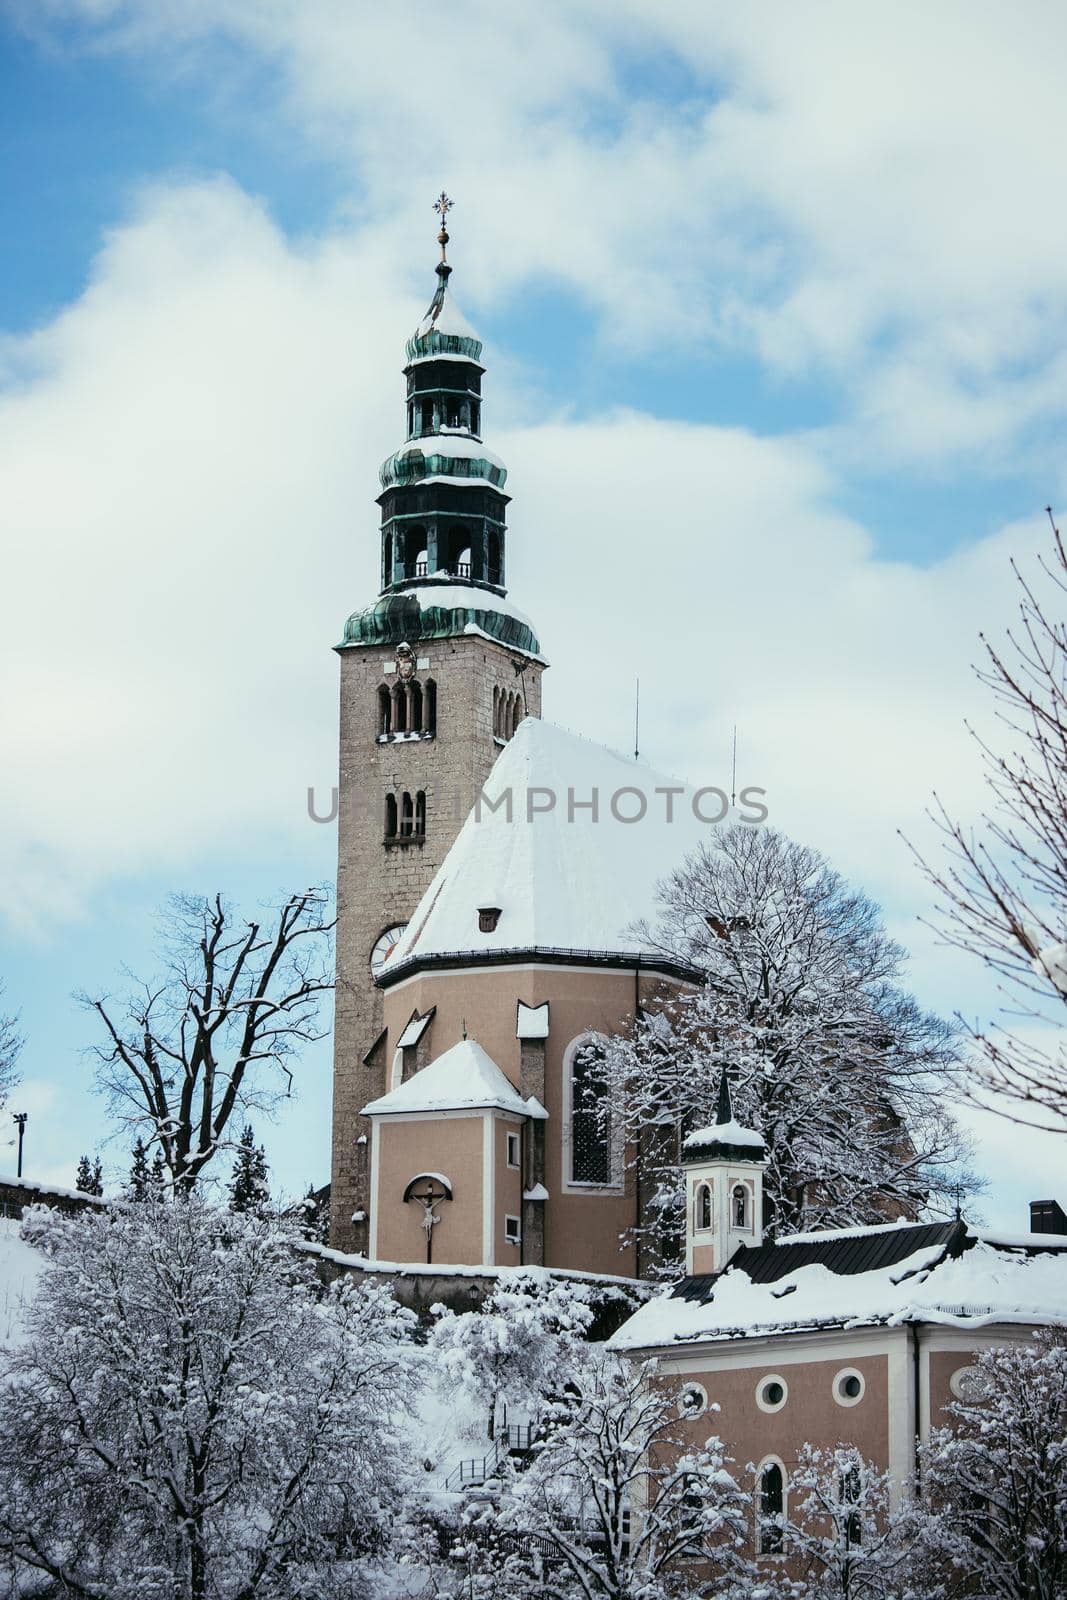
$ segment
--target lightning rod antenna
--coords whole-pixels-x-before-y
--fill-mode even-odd
[[[640,707],[640,682],[639,677],[635,680],[635,718],[634,757],[635,761],[639,759],[639,729]]]

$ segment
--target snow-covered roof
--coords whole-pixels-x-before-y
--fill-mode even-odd
[[[635,920],[655,914],[655,887],[711,830],[694,815],[691,790],[653,769],[540,719],[526,718],[501,753],[484,787],[484,803],[475,805],[413,915],[381,978],[394,983],[408,961],[500,951],[540,950],[632,956],[653,954],[628,929]],[[478,907],[499,906],[502,912],[492,932],[479,931]],[[637,814],[642,796],[648,808],[640,821],[618,820]],[[666,788],[673,789],[671,822],[667,818]],[[598,805],[596,820],[587,805],[595,793]],[[616,794],[618,817],[611,809]]]
[[[544,1118],[547,1114],[536,1099],[524,1100],[499,1067],[476,1041],[468,1039],[459,1042],[395,1089],[364,1106],[363,1115],[377,1115],[471,1109],[499,1109],[527,1117]]]
[[[516,1036],[521,1040],[540,1040],[548,1037],[550,1016],[549,1001],[536,1006],[530,1006],[520,1000],[517,1004],[517,1015]]]
[[[690,1278],[644,1305],[615,1334],[610,1344],[620,1350],[720,1341],[759,1334],[789,1333],[820,1328],[931,1322],[970,1328],[996,1323],[1067,1324],[1067,1238],[1034,1234],[1026,1245],[996,1240],[961,1223],[896,1225],[800,1236],[755,1249],[740,1249],[720,1275]]]
[[[487,461],[490,465],[506,471],[503,461],[484,445],[481,440],[467,433],[444,431],[440,433],[428,435],[407,441],[393,455],[392,459],[407,455],[420,454],[425,457],[445,456],[461,459],[477,459]]]
[[[443,335],[479,341],[479,336],[460,310],[450,289],[446,286],[443,292],[435,297],[415,332],[414,338],[421,338],[433,331]]]
[[[718,1143],[733,1146],[751,1147],[763,1150],[765,1142],[761,1134],[741,1124],[733,1118],[725,1122],[712,1124],[693,1131],[684,1139],[684,1149],[688,1151]]]

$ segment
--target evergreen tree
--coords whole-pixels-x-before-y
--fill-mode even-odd
[[[149,1195],[149,1169],[147,1155],[143,1141],[139,1137],[133,1148],[131,1168],[126,1189],[126,1198],[136,1202],[146,1201]]]
[[[246,1123],[239,1144],[230,1186],[230,1210],[241,1213],[259,1210],[269,1199],[268,1172],[264,1148],[255,1144],[253,1127]]]
[[[330,1208],[329,1189],[316,1190],[314,1185],[309,1183],[302,1205],[302,1230],[307,1240],[328,1245],[330,1228]]]
[[[163,1200],[167,1193],[167,1173],[166,1166],[162,1151],[157,1146],[148,1175],[148,1197],[157,1202]]]
[[[81,1192],[96,1196],[103,1196],[103,1191],[102,1165],[99,1156],[92,1160],[86,1154],[79,1159],[75,1183],[76,1188]]]

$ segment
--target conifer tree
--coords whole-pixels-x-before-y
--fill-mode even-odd
[[[148,1175],[148,1197],[157,1202],[163,1200],[167,1193],[167,1173],[165,1161],[161,1150],[157,1146]]]
[[[92,1161],[87,1155],[83,1155],[79,1161],[75,1183],[75,1187],[81,1192],[92,1195],[101,1196],[103,1192],[102,1171],[101,1163],[99,1157]]]
[[[136,1202],[142,1202],[148,1199],[150,1180],[147,1155],[143,1141],[138,1137],[133,1148],[131,1168],[126,1191],[127,1198]]]
[[[265,1204],[269,1198],[268,1171],[264,1148],[255,1144],[254,1131],[251,1125],[246,1123],[239,1144],[230,1186],[230,1210],[241,1213],[257,1210]]]

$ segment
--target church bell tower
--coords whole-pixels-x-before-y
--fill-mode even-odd
[[[543,656],[529,621],[507,599],[506,467],[483,443],[482,344],[451,300],[447,220],[452,203],[443,192],[434,204],[441,221],[436,289],[428,310],[406,347],[406,438],[381,467],[380,591],[375,604],[348,617],[341,643],[336,998],[331,1193],[331,1244],[348,1252],[367,1251],[369,1201],[368,1128],[360,1108],[385,1092],[394,1043],[382,1034],[382,1002],[376,979],[456,835],[499,752],[525,715],[540,716]]]

